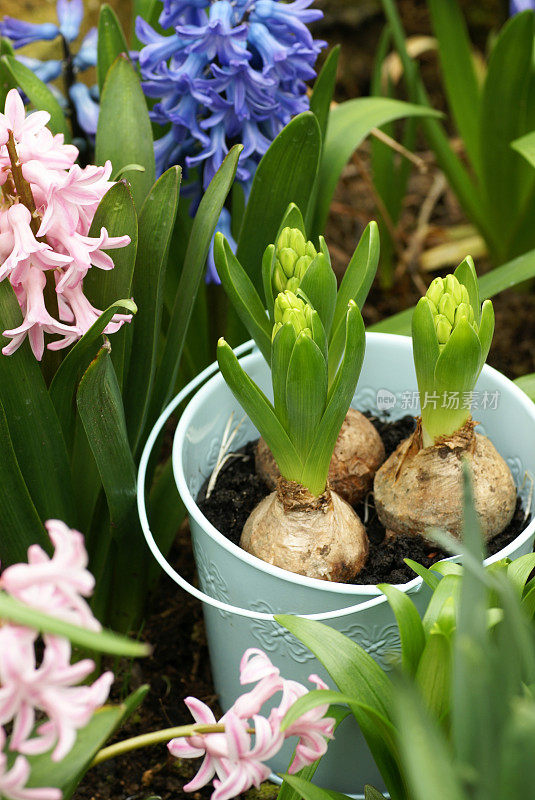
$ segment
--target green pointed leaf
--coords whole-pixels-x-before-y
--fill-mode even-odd
[[[287,400],[286,392],[287,384],[287,378],[290,361],[296,340],[296,333],[294,328],[290,323],[282,325],[274,338],[272,348],[272,358],[271,371],[274,399],[274,407],[276,415],[281,424],[286,431],[289,431]]]
[[[372,786],[366,785],[364,788],[364,796],[365,800],[385,800],[384,795]]]
[[[54,134],[63,133],[66,142],[70,142],[71,134],[65,116],[57,99],[48,86],[41,81],[29,68],[20,62],[12,55],[5,55],[0,58],[0,63],[6,68],[12,77],[15,84],[20,87],[35,108],[35,109],[47,111],[50,115],[50,120],[47,126]]]
[[[109,507],[112,529],[115,535],[121,537],[127,534],[134,510],[136,495],[136,471],[128,441],[121,395],[110,356],[111,349],[107,340],[93,362],[89,366],[80,382],[77,395],[77,405],[84,429],[97,465]]]
[[[272,143],[257,167],[238,242],[237,258],[259,292],[261,285],[261,270],[262,256],[267,246],[275,241],[281,220],[291,202],[295,203],[301,210],[305,217],[318,167],[321,145],[321,136],[318,123],[313,113],[309,111],[296,116],[279,134]]]
[[[293,480],[299,480],[301,464],[298,454],[287,434],[276,417],[273,406],[261,391],[243,370],[231,348],[223,339],[218,344],[217,355],[219,366],[222,374],[231,391],[242,406],[268,445],[282,474],[287,478]]]
[[[120,705],[106,705],[96,711],[87,725],[78,731],[75,743],[68,756],[58,763],[51,761],[49,753],[30,757],[31,775],[27,784],[28,787],[46,787],[53,786],[61,789],[63,800],[70,800],[82,778],[89,768],[95,756],[113,734],[133,713],[141,703],[149,690],[149,686],[143,686],[130,696]]]
[[[107,4],[103,4],[100,9],[98,28],[97,63],[97,74],[99,90],[102,93],[106,76],[111,66],[117,57],[122,54],[128,55],[129,49],[119,20],[113,9]]]
[[[291,787],[305,800],[349,800],[348,796],[342,793],[332,790],[324,789],[313,784],[297,775],[284,774],[283,777],[285,782]]]
[[[354,395],[364,357],[365,343],[364,325],[359,309],[353,302],[349,304],[346,319],[346,339],[343,357],[337,373],[329,389],[327,407],[318,427],[317,433],[309,452],[302,474],[302,481],[307,486],[309,481],[325,483],[335,444],[342,424]]]
[[[420,658],[425,645],[425,633],[419,614],[409,595],[393,586],[386,584],[378,584],[378,588],[385,594],[396,618],[400,636],[402,652],[402,663],[404,671],[412,677],[416,674]]]
[[[127,657],[139,657],[149,655],[151,651],[150,645],[144,643],[125,638],[111,631],[103,630],[98,632],[74,625],[58,618],[44,613],[17,600],[4,592],[0,591],[0,619],[36,630],[42,633],[47,633],[65,637],[75,645],[86,650]]]
[[[360,703],[352,706],[352,711],[371,750],[383,778],[392,796],[396,800],[401,797],[398,790],[400,779],[398,769],[377,725],[359,705],[364,704],[380,715],[390,721],[393,705],[393,687],[388,677],[368,653],[364,649],[336,630],[317,622],[287,615],[278,615],[274,618],[309,648],[324,666],[343,694],[359,698]]]
[[[126,299],[117,301],[104,311],[93,325],[67,354],[62,361],[53,379],[49,389],[49,393],[62,427],[67,449],[71,452],[74,438],[76,418],[75,395],[81,377],[95,356],[102,343],[102,333],[112,318],[116,313],[136,313],[137,309],[136,304]]]
[[[104,272],[96,268],[90,269],[84,281],[84,291],[96,309],[106,309],[120,298],[129,298],[132,294],[132,283],[138,243],[138,223],[136,211],[129,189],[125,182],[119,182],[111,187],[99,204],[88,235],[96,237],[100,235],[101,228],[105,228],[110,236],[128,235],[131,241],[127,246],[108,251],[108,255],[112,258],[114,265],[112,270]],[[127,359],[127,344],[130,336],[129,323],[125,323],[120,330],[112,335],[113,345],[112,359],[120,386],[122,387]]]
[[[449,575],[441,579],[438,586],[434,591],[429,603],[423,619],[423,626],[426,633],[428,634],[436,623],[443,611],[445,605],[453,600],[454,605],[457,601],[459,596],[461,583],[459,576]]]
[[[476,174],[480,174],[480,146],[479,113],[481,102],[481,93],[476,74],[472,49],[465,20],[457,0],[450,0],[445,3],[440,0],[429,0],[429,7],[433,29],[438,42],[438,49],[442,75],[449,105],[457,128],[465,145],[467,152]]]
[[[416,691],[409,687],[403,691],[399,690],[396,698],[397,714],[397,722],[400,732],[399,741],[407,783],[410,788],[410,795],[413,800],[429,800],[434,797],[443,800],[465,800],[465,795],[452,768],[452,755],[445,737],[427,711]]]
[[[529,577],[535,568],[535,553],[530,553],[516,559],[509,564],[507,568],[507,577],[517,592],[519,597],[522,597],[523,592]]]
[[[531,373],[531,374],[523,376],[514,380],[515,384],[531,398],[531,400],[535,402],[535,373]]]
[[[318,189],[316,211],[312,228],[314,236],[324,231],[329,210],[334,192],[343,168],[351,156],[374,127],[379,127],[389,121],[410,116],[440,116],[440,114],[425,106],[418,106],[387,98],[359,98],[343,102],[331,110],[318,177]]]
[[[317,344],[306,333],[300,333],[295,343],[288,367],[286,385],[286,404],[288,412],[288,433],[302,461],[306,458],[311,443],[316,434],[317,429],[325,409],[327,394],[327,372],[325,358]],[[315,496],[319,496],[326,488],[319,483],[312,485],[305,484]]]
[[[0,505],[0,531],[2,531],[2,568],[26,560],[28,547],[33,544],[38,544],[48,550],[49,544],[48,539],[22,476],[11,441],[7,420],[2,406],[0,403],[0,451],[2,455],[0,459],[0,484],[2,488],[2,501]]]
[[[462,284],[466,287],[474,314],[475,321],[479,322],[481,310],[480,296],[478,279],[473,260],[471,256],[467,256],[458,266],[454,271],[454,275],[458,280]]]
[[[144,172],[129,172],[129,180],[136,209],[140,209],[155,180],[155,163],[152,130],[145,98],[137,75],[127,55],[119,55],[108,70],[101,95],[95,151],[96,164],[104,164],[107,160],[111,161],[115,172],[127,165],[134,163],[144,166]]]
[[[73,501],[69,461],[60,423],[48,393],[39,365],[26,340],[12,356],[0,355],[0,402],[4,409],[14,452],[34,505],[41,519],[59,518],[72,525],[76,524],[76,513]],[[0,285],[0,331],[16,328],[23,322],[20,307],[9,281],[3,281]],[[0,335],[0,348],[9,341]]]
[[[420,394],[421,397],[425,397],[425,392],[432,392],[434,388],[435,370],[440,353],[433,317],[427,298],[422,297],[416,306],[412,320],[413,355]]]
[[[376,222],[371,222],[366,228],[361,237],[343,277],[337,297],[330,338],[329,359],[330,380],[333,378],[342,355],[345,336],[345,318],[349,301],[353,300],[361,311],[377,270],[380,248],[378,228]]]
[[[178,376],[181,357],[195,300],[204,270],[212,238],[226,198],[233,182],[242,145],[235,145],[230,151],[212,180],[202,198],[194,220],[190,235],[172,311],[161,361],[157,370],[147,423],[147,429],[151,427],[173,394]]]
[[[274,244],[270,244],[265,250],[262,259],[262,265],[261,269],[262,275],[262,283],[266,302],[266,306],[271,323],[273,324],[274,320],[274,296],[273,292],[272,279],[274,264],[276,248]]]
[[[431,570],[424,567],[411,559],[404,559],[405,563],[418,575],[421,577],[429,588],[434,591],[440,582],[440,578]]]
[[[524,108],[527,100],[528,82],[532,67],[533,33],[533,13],[516,14],[504,25],[491,51],[481,103],[480,128],[480,141],[484,197],[488,221],[495,231],[495,247],[498,263],[506,258],[514,225],[518,214],[519,204],[533,187],[535,176],[530,170],[526,170],[522,158],[510,146],[512,142],[527,131]]]
[[[306,271],[301,281],[299,288],[307,297],[313,307],[317,311],[322,322],[325,332],[328,336],[332,325],[337,297],[337,283],[336,276],[329,261],[323,253],[319,253],[313,260]]]
[[[485,300],[482,306],[479,328],[479,338],[481,347],[480,370],[482,369],[486,361],[491,345],[495,327],[495,318],[493,306],[491,300]]]
[[[415,678],[427,707],[438,720],[448,713],[450,705],[450,694],[452,663],[452,651],[450,639],[439,631],[431,631],[428,637],[421,655],[416,672]]]
[[[526,159],[531,166],[535,167],[535,131],[531,131],[515,140],[511,143],[511,147]]]
[[[128,434],[133,453],[136,453],[142,441],[145,423],[147,418],[156,370],[158,347],[160,341],[165,277],[172,236],[178,207],[181,172],[180,167],[171,167],[159,179],[152,188],[143,205],[139,217],[139,237],[132,283],[132,292],[140,309],[133,323],[132,352],[125,385],[131,389],[125,393],[124,400]]]
[[[216,233],[214,244],[214,258],[222,285],[238,316],[253,338],[269,365],[271,358],[271,325],[269,321],[262,301],[249,277],[234,254],[228,242],[221,233]]]
[[[310,100],[310,108],[317,118],[322,138],[324,142],[326,133],[331,105],[333,98],[336,81],[336,76],[340,52],[340,45],[336,45],[329,53],[318,76],[315,81]]]

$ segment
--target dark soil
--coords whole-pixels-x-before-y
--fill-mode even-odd
[[[254,508],[270,491],[255,472],[253,441],[244,446],[237,457],[228,462],[219,474],[215,486],[207,500],[204,486],[199,497],[199,507],[208,520],[233,543],[238,544],[245,521]],[[416,573],[403,561],[408,558],[428,567],[451,554],[418,537],[402,535],[392,540],[385,540],[385,529],[380,522],[375,511],[372,492],[364,502],[355,506],[356,512],[365,525],[369,540],[369,553],[367,563],[355,580],[354,584],[404,583],[413,579]],[[393,452],[401,441],[411,434],[415,426],[415,419],[409,415],[393,422],[366,414],[383,440],[387,457]],[[500,550],[519,535],[526,526],[526,522],[520,499],[518,499],[515,514],[509,526],[487,544],[488,554],[492,555]]]

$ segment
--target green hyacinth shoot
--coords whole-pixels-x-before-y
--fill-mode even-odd
[[[271,340],[271,373],[273,392],[273,404],[265,396],[244,371],[229,345],[222,338],[218,344],[218,359],[222,374],[230,388],[269,446],[281,473],[284,477],[306,486],[313,495],[318,496],[325,490],[328,471],[337,437],[355,391],[364,355],[365,338],[363,321],[357,305],[351,300],[348,304],[345,321],[345,342],[342,358],[332,383],[329,388],[328,350],[325,329],[318,313],[305,298],[287,290],[278,294],[274,303],[274,322]]]
[[[286,227],[281,232],[276,245],[272,279],[272,288],[275,295],[286,290],[296,292],[309,266],[317,255],[316,249],[311,241],[307,241],[301,231],[297,228]]]
[[[459,266],[454,273],[434,280],[417,305],[413,317],[412,330],[414,357],[422,410],[422,422],[424,446],[431,446],[439,437],[452,435],[464,425],[470,416],[470,404],[475,385],[488,354],[494,330],[494,313],[491,301],[487,300],[480,306],[478,282],[472,259],[468,257]]]

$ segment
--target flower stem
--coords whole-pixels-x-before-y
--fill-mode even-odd
[[[9,136],[7,144],[7,148],[11,164],[11,170],[13,179],[19,200],[23,203],[30,212],[31,216],[30,225],[33,233],[36,238],[40,225],[40,220],[36,213],[36,207],[30,185],[24,178],[22,171],[22,166],[18,158],[13,132],[9,131]]]
[[[208,733],[225,733],[225,724],[219,724],[207,725],[191,724],[182,726],[164,729],[130,738],[104,748],[97,753],[90,766],[92,767],[107,760],[123,754],[130,751],[144,747],[168,742],[173,738],[190,736]]]

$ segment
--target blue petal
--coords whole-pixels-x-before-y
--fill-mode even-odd
[[[21,55],[16,59],[33,71],[36,76],[44,83],[48,83],[55,80],[61,75],[62,69],[62,61],[55,59],[51,59],[47,61],[42,61],[38,59],[26,57]]]
[[[91,67],[97,66],[97,53],[98,33],[97,28],[93,27],[88,32],[83,39],[79,49],[73,60],[75,65],[79,71],[83,71]]]
[[[69,91],[69,95],[75,107],[78,122],[81,128],[88,134],[92,136],[96,135],[99,112],[99,105],[92,97],[89,89],[85,84],[77,82],[70,87]]]
[[[57,0],[56,10],[62,36],[69,42],[73,41],[78,37],[84,14],[83,0]]]
[[[5,16],[0,23],[0,35],[10,40],[14,47],[18,48],[30,43],[44,40],[49,41],[55,39],[59,34],[59,30],[58,26],[52,23],[45,23],[39,24],[22,21],[11,17]]]
[[[510,0],[510,7],[509,11],[511,16],[526,10],[535,10],[535,0]]]

